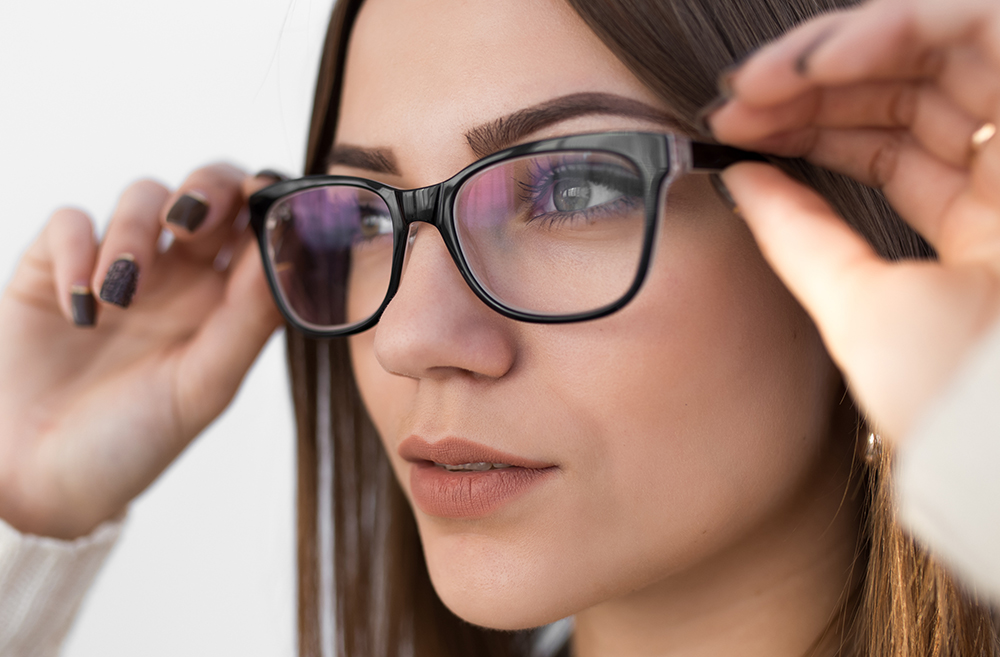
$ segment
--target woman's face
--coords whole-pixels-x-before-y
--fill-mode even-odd
[[[425,226],[416,234],[398,293],[375,328],[351,338],[353,365],[360,390],[404,491],[413,504],[432,580],[445,605],[470,622],[502,629],[535,626],[660,583],[699,577],[724,561],[731,564],[766,532],[778,532],[821,494],[815,474],[824,457],[838,379],[812,324],[764,263],[744,223],[720,201],[703,174],[678,183],[670,199],[673,210],[661,227],[649,277],[635,300],[607,318],[574,324],[540,325],[511,321],[489,310],[466,286],[436,230]],[[599,106],[583,95],[584,109],[513,137],[516,142],[604,130],[664,131],[669,127],[654,117],[667,109],[624,67],[566,4],[557,0],[368,0],[351,35],[336,145],[355,156],[335,158],[331,171],[374,178],[405,189],[441,182],[477,159],[466,133],[509,115],[574,94],[603,94],[646,104],[649,112],[616,101]],[[535,467],[451,473],[427,461],[481,461],[501,457],[477,455],[468,442],[504,453],[502,460]]]

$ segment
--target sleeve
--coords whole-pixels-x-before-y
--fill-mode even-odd
[[[1000,326],[999,322],[973,351],[952,382],[935,402],[901,447],[898,455],[896,480],[901,522],[981,596],[995,603],[1000,601]]]
[[[72,541],[67,541],[22,534],[0,520],[0,655],[7,657],[56,657],[83,598],[121,532],[122,519],[103,523],[89,535]]]

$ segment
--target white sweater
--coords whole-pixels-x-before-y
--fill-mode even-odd
[[[901,448],[897,465],[897,482],[901,519],[910,530],[983,598],[1000,602],[1000,322],[979,346],[951,384],[931,407],[922,422]],[[121,532],[121,522],[106,522],[88,536],[70,542],[21,534],[0,520],[0,654],[4,657],[55,657],[86,592]]]

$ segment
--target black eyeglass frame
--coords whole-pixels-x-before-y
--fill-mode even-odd
[[[425,222],[438,229],[452,258],[467,284],[488,307],[504,316],[520,321],[551,324],[585,321],[609,315],[624,307],[638,292],[647,275],[653,251],[661,193],[664,185],[687,173],[718,173],[731,164],[742,161],[765,161],[760,154],[722,145],[693,141],[683,135],[671,133],[603,132],[566,136],[523,144],[499,151],[477,161],[443,182],[418,189],[402,190],[370,179],[348,176],[317,175],[278,182],[255,193],[249,199],[250,223],[256,234],[269,285],[282,314],[295,329],[312,338],[331,338],[359,333],[375,325],[399,288],[410,227],[414,222]],[[645,191],[645,216],[643,244],[636,275],[629,289],[616,301],[591,311],[562,315],[544,315],[511,308],[495,298],[480,284],[461,251],[454,218],[455,198],[465,181],[487,167],[522,156],[559,151],[598,151],[623,157],[633,164],[642,177]],[[318,329],[300,320],[285,301],[269,258],[265,227],[268,211],[282,197],[305,190],[330,186],[348,186],[367,190],[380,196],[388,207],[393,227],[393,261],[386,295],[375,313],[364,321],[338,329]]]

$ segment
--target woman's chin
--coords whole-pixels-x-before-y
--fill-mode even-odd
[[[557,582],[556,572],[508,545],[506,550],[489,540],[467,535],[432,542],[424,547],[431,581],[439,597],[448,609],[464,620],[475,625],[498,630],[521,630],[545,625],[575,613],[578,609],[573,603],[576,597]]]
[[[496,595],[474,594],[459,588],[439,587],[435,583],[435,589],[445,606],[458,617],[471,624],[494,630],[513,631],[534,628],[554,622],[573,614],[572,610],[567,611],[560,605],[546,604],[550,601],[533,599],[533,591],[520,591],[511,595],[511,591],[498,590]]]

